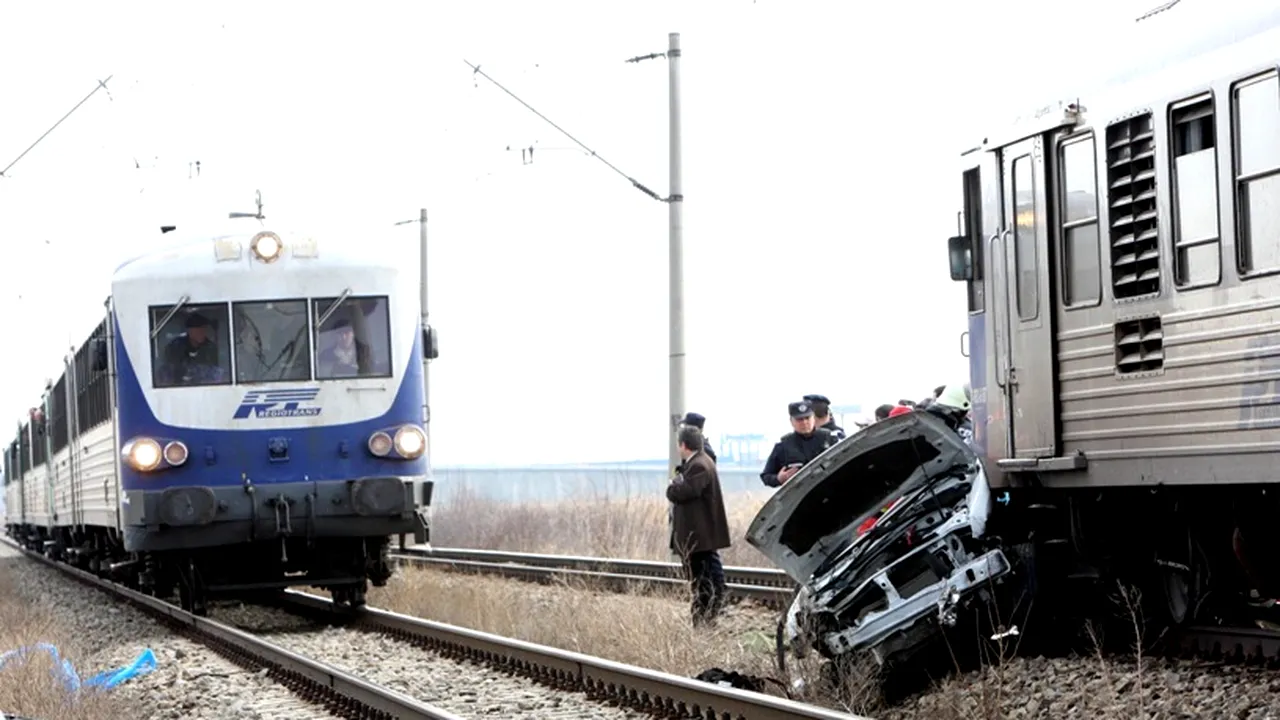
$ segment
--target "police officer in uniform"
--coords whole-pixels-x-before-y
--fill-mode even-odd
[[[690,426],[697,428],[701,434],[704,431],[705,417],[697,413],[692,412],[688,412],[681,421],[682,425]],[[704,443],[702,450],[714,463],[717,462],[717,457],[710,445],[705,439],[704,434]]]
[[[814,410],[807,401],[789,403],[789,412],[794,432],[783,436],[773,449],[761,474],[762,483],[769,487],[779,487],[786,482],[807,463],[838,442],[837,438],[828,430],[815,427]]]
[[[815,414],[815,421],[820,428],[828,430],[839,440],[845,439],[846,434],[843,428],[837,425],[830,415],[830,400],[822,395],[813,394],[804,396],[803,400],[807,402],[813,407]]]

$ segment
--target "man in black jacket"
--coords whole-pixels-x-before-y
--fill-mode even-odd
[[[779,487],[784,484],[807,463],[839,441],[830,431],[815,427],[814,411],[807,401],[789,403],[789,412],[794,432],[783,436],[773,449],[761,474],[762,483],[769,487]]]

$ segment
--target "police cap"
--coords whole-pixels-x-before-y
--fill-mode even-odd
[[[817,404],[830,405],[830,401],[826,396],[815,394],[810,394],[803,397],[803,401],[813,404]]]
[[[798,402],[793,402],[789,404],[789,413],[792,418],[812,417],[814,413],[812,405],[806,401],[800,401]]]
[[[688,412],[681,421],[681,424],[695,427],[699,429],[703,429],[705,421],[705,417],[697,413],[692,412]]]
[[[189,329],[192,328],[202,328],[211,327],[211,322],[204,316],[197,312],[193,312],[185,317],[185,327]]]

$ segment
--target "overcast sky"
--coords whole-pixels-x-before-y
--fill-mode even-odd
[[[666,61],[624,64],[627,57],[665,50],[669,31],[682,33],[688,406],[709,417],[708,432],[787,432],[786,403],[812,391],[869,407],[968,377],[958,339],[966,324],[963,288],[948,279],[945,246],[959,207],[956,156],[1010,116],[983,113],[1043,104],[1043,30],[1055,30],[1060,55],[1088,52],[1075,41],[1088,18],[1134,16],[1156,2],[1128,0],[1061,17],[1059,3],[1001,0],[954,3],[854,3],[759,0],[596,2],[365,3],[361,5],[220,2],[197,9],[173,4],[25,3],[6,8],[5,41],[0,44],[0,169],[109,74],[115,78],[0,180],[0,308],[8,327],[0,417],[17,420],[100,318],[112,271],[121,260],[160,242],[159,223],[253,209],[253,192],[262,189],[269,225],[296,219],[374,233],[430,209],[430,312],[443,346],[431,370],[433,458],[440,464],[593,461],[665,455],[667,403],[667,211],[463,64],[468,59],[628,174],[665,196],[668,190]],[[530,165],[512,147],[537,147]],[[189,164],[199,160],[201,177],[189,180]]]

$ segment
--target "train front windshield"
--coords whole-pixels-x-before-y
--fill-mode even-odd
[[[261,300],[226,303],[188,303],[178,306],[155,306],[151,308],[153,386],[157,388],[225,385],[236,384],[252,384],[391,377],[392,373],[388,300],[386,296]]]

